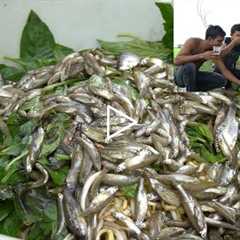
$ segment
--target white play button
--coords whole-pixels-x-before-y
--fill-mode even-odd
[[[137,121],[134,119],[128,116],[124,113],[116,109],[109,105],[107,107],[107,136],[105,140],[107,142],[108,142],[113,138],[119,136],[119,134],[127,130],[133,126],[137,124]],[[115,114],[121,116],[121,118],[124,118],[128,120],[129,122],[129,124],[128,125],[123,127],[119,130],[111,134],[110,135],[111,129],[111,111],[115,112]]]

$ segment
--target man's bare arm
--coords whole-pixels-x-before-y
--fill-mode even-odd
[[[224,77],[230,81],[240,85],[240,79],[239,79],[232,74],[226,67],[223,62],[220,58],[215,58],[217,59],[213,59],[213,61],[220,70]]]
[[[208,55],[209,57],[212,53],[212,51],[208,51],[203,53],[197,54],[192,55],[192,49],[193,51],[196,47],[196,44],[194,39],[191,38],[186,41],[178,54],[175,59],[174,62],[175,65],[181,65],[187,63],[193,62],[197,62],[206,59],[208,59]]]
[[[233,40],[221,50],[221,54],[219,54],[223,57],[231,52],[234,47],[238,45],[240,45],[240,37],[238,37]]]

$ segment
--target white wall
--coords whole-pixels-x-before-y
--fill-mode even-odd
[[[197,37],[204,38],[207,26],[205,27],[198,14],[197,6],[201,6],[202,14],[206,16],[206,25],[216,25],[220,25],[229,37],[231,26],[234,24],[239,24],[240,22],[239,16],[240,2],[239,0],[229,0],[225,1],[213,0],[174,0],[174,46],[177,46],[178,44],[182,44],[190,37]]]
[[[47,23],[54,35],[57,42],[73,48],[76,50],[84,48],[95,47],[97,38],[110,41],[117,40],[116,35],[120,33],[132,33],[147,40],[158,40],[162,38],[164,32],[163,28],[161,15],[153,0],[0,0],[0,62],[3,56],[17,57],[19,54],[19,47],[21,32],[26,21],[29,11],[32,9]]]

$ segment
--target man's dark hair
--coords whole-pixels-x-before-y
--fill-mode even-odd
[[[231,29],[231,34],[233,34],[237,31],[240,31],[240,24],[236,24],[232,26]]]
[[[206,34],[205,39],[208,39],[210,37],[214,39],[219,36],[224,37],[225,37],[226,33],[225,32],[220,26],[216,25],[209,25],[209,26],[206,31]]]

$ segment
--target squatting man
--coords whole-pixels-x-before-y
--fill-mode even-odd
[[[226,34],[220,26],[215,26],[211,25],[207,28],[204,40],[199,38],[190,38],[185,42],[180,51],[174,60],[176,67],[174,76],[175,82],[179,87],[186,87],[187,91],[208,91],[217,88],[224,88],[228,89],[231,88],[231,82],[235,83],[240,85],[240,71],[236,69],[236,63],[240,55],[240,24],[234,24],[231,29],[231,38],[225,38]],[[215,68],[213,72],[200,71],[201,64],[210,59],[215,64]]]

